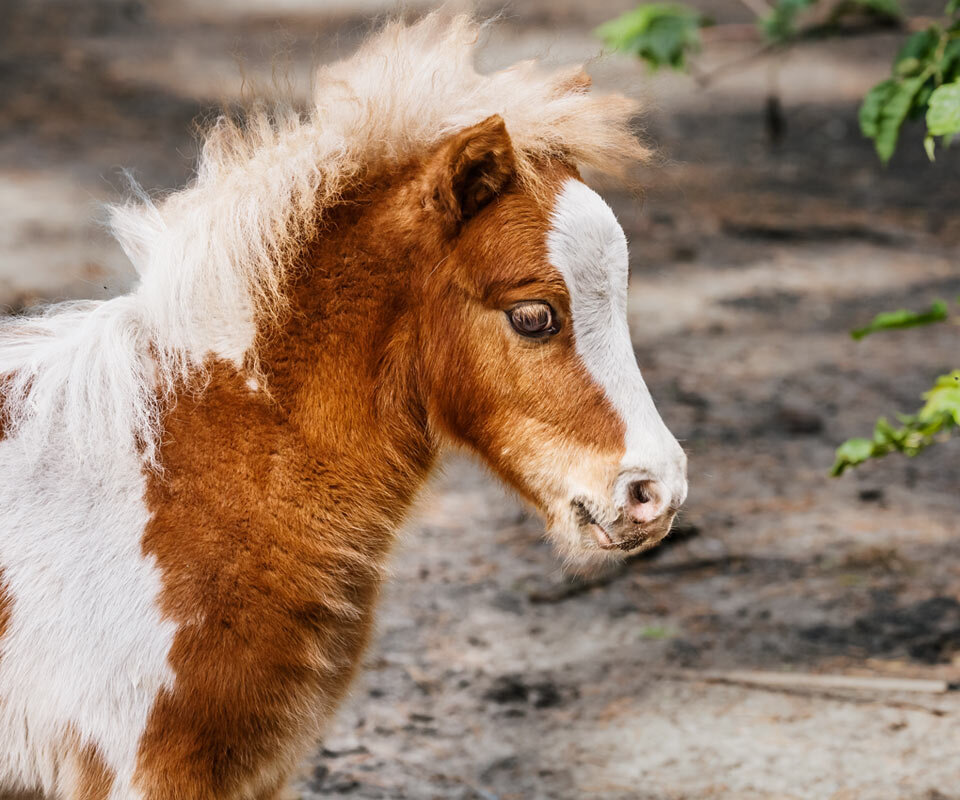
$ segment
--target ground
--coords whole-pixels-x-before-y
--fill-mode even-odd
[[[836,480],[827,476],[837,442],[868,431],[876,416],[914,408],[934,376],[957,366],[957,329],[949,325],[852,341],[846,332],[880,311],[959,295],[957,192],[960,155],[947,151],[931,166],[912,127],[888,170],[882,169],[856,126],[857,99],[885,74],[900,37],[892,33],[801,47],[778,68],[785,127],[774,144],[765,129],[764,100],[774,71],[768,61],[752,62],[702,92],[681,75],[649,75],[629,58],[609,57],[590,64],[597,86],[635,92],[647,100],[645,127],[660,156],[642,177],[643,194],[607,191],[632,244],[631,322],[638,360],[666,421],[689,451],[691,493],[675,535],[658,550],[590,581],[566,575],[541,536],[541,523],[468,458],[453,455],[397,547],[375,641],[352,695],[296,786],[305,798],[735,798],[960,799],[960,695],[858,691],[776,691],[708,681],[704,671],[737,669],[957,678],[960,659],[959,441],[911,461],[894,456]],[[132,169],[150,190],[177,186],[191,175],[195,122],[281,73],[295,77],[294,94],[306,96],[310,65],[351,51],[382,4],[373,0],[231,0],[227,3],[9,0],[0,34],[0,302],[13,311],[42,299],[116,294],[135,280],[120,251],[97,224],[100,203],[121,196],[121,167]],[[513,3],[490,34],[483,61],[492,67],[537,54],[561,63],[597,55],[592,27],[631,6],[630,0]],[[755,45],[734,41],[710,48],[707,60],[718,64],[748,54]],[[723,22],[748,19],[734,0],[712,0],[707,10]]]

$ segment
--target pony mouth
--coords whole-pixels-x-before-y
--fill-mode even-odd
[[[571,503],[581,528],[590,532],[599,548],[606,551],[620,551],[628,553],[654,545],[662,539],[670,529],[673,515],[670,515],[665,525],[657,524],[651,527],[643,527],[625,524],[622,515],[611,524],[604,524],[599,521],[596,514],[583,499],[575,499]]]
[[[580,527],[590,531],[599,547],[604,550],[632,550],[642,542],[633,538],[629,541],[619,541],[612,536],[605,525],[599,522],[595,514],[582,499],[575,499],[572,503]]]

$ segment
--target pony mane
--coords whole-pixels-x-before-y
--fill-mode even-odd
[[[630,129],[637,104],[622,95],[594,95],[581,68],[546,72],[529,60],[486,76],[473,69],[473,55],[483,25],[466,15],[449,17],[436,11],[413,25],[390,21],[351,57],[318,70],[311,110],[304,115],[289,107],[253,107],[240,122],[221,116],[205,135],[193,184],[154,203],[139,189],[134,200],[110,208],[111,230],[141,277],[135,292],[108,301],[60,304],[37,316],[6,320],[0,326],[0,438],[19,437],[30,450],[40,453],[53,435],[83,460],[116,447],[119,439],[132,443],[148,466],[156,467],[163,403],[180,386],[196,386],[210,356],[228,360],[257,377],[257,336],[283,316],[283,281],[293,267],[299,245],[318,231],[326,212],[348,191],[366,178],[421,155],[453,133],[500,113],[514,145],[519,181],[527,191],[539,192],[537,163],[552,157],[617,178],[649,154]]]

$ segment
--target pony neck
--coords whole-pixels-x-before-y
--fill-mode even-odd
[[[302,440],[306,457],[322,468],[324,485],[319,488],[349,526],[393,534],[429,473],[438,449],[430,430],[419,375],[419,349],[414,302],[416,266],[412,249],[398,244],[398,235],[380,209],[389,206],[388,196],[375,197],[335,209],[320,235],[303,248],[303,261],[288,289],[289,313],[281,330],[260,353],[270,392]]]

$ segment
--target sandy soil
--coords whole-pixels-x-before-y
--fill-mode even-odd
[[[648,135],[661,147],[662,163],[645,176],[644,202],[624,192],[607,193],[632,242],[631,318],[638,358],[664,416],[690,452],[691,493],[678,530],[666,547],[589,582],[562,575],[537,520],[471,461],[453,456],[398,547],[377,638],[350,700],[297,784],[304,798],[795,798],[861,800],[960,798],[960,695],[765,690],[703,681],[703,670],[746,669],[957,678],[960,664],[960,481],[957,442],[914,461],[890,458],[837,481],[826,477],[836,442],[867,430],[876,415],[914,408],[931,377],[956,365],[957,329],[949,326],[853,341],[845,333],[878,311],[960,295],[957,153],[928,166],[914,129],[889,168],[882,170],[856,128],[856,98],[885,73],[896,35],[797,50],[779,71],[786,126],[778,145],[767,140],[762,109],[771,69],[760,62],[701,93],[680,75],[648,76],[629,59],[604,59],[591,66],[598,86],[627,88],[648,98]],[[131,270],[97,223],[99,203],[119,197],[120,167],[132,168],[150,190],[175,186],[189,177],[195,146],[191,128],[221,102],[241,99],[241,83],[267,85],[277,68],[293,77],[295,95],[306,96],[311,65],[351,50],[381,4],[374,0],[270,4],[267,0],[66,3],[7,0],[9,23],[0,33],[0,302],[14,311],[43,298],[111,295],[131,285]],[[599,50],[589,30],[632,4],[627,0],[515,2],[491,36],[483,63],[493,66],[538,53],[555,62],[589,58]],[[712,0],[709,10],[722,21],[746,18],[734,0]],[[718,63],[750,49],[733,42],[710,55]]]

